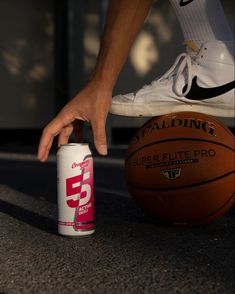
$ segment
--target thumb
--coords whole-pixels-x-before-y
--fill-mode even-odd
[[[107,149],[106,129],[105,128],[105,121],[101,120],[100,121],[92,122],[91,121],[92,131],[93,129],[94,142],[96,149],[100,155],[106,155],[108,154]]]

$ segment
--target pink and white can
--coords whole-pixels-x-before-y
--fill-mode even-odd
[[[93,162],[92,155],[88,144],[83,144],[69,143],[61,146],[57,153],[57,174],[58,206],[58,233],[62,235],[74,237],[77,236],[84,236],[93,234],[95,230],[94,219],[94,199]]]

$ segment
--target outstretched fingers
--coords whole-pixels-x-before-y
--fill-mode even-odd
[[[107,155],[108,151],[107,150],[107,144],[106,133],[105,124],[105,120],[98,120],[91,122],[91,123],[93,131],[94,141],[95,146],[99,154],[103,155]]]
[[[58,147],[59,147],[64,144],[67,144],[70,136],[72,134],[73,130],[73,126],[71,124],[67,126],[62,129],[59,135],[58,142]]]
[[[73,118],[71,117],[67,117],[66,120],[64,116],[62,120],[62,117],[59,115],[51,121],[46,127],[43,131],[40,141],[38,151],[38,159],[41,161],[46,161],[48,157],[49,152],[53,142],[54,137],[61,133],[62,131],[62,133],[61,139],[63,143],[66,139],[65,138],[71,130],[70,128],[63,131],[64,128],[68,128],[68,124],[69,126],[73,120]]]

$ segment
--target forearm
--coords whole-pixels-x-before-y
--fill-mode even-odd
[[[113,88],[114,85],[128,55],[129,50],[150,9],[153,0],[111,0],[108,12],[99,54],[96,66],[93,74],[93,78],[105,82],[108,87]]]

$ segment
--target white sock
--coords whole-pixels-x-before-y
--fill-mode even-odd
[[[169,0],[175,11],[181,26],[185,40],[189,39],[194,41],[200,47],[204,42],[212,40],[229,41],[234,41],[234,35],[229,25],[223,10],[223,8],[219,0]]]

